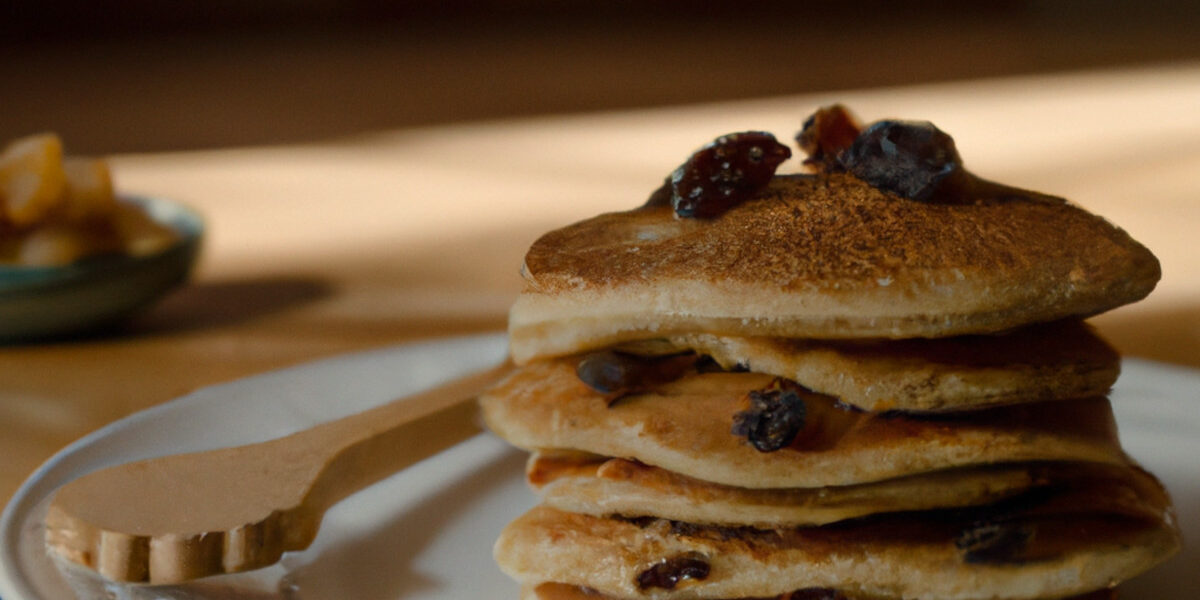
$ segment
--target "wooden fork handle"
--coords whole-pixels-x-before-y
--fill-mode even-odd
[[[297,445],[312,447],[315,455],[326,451],[319,459],[325,465],[310,492],[311,501],[323,510],[347,496],[427,457],[431,456],[480,432],[481,428],[476,397],[514,369],[508,362],[488,370],[471,374],[409,397],[298,433]]]

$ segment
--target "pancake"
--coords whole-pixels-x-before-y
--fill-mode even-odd
[[[1089,499],[1102,499],[1103,490],[1052,497],[1048,506],[1009,504],[971,510],[912,513],[878,516],[819,527],[769,530],[705,527],[659,519],[635,520],[593,517],[538,505],[503,530],[494,551],[501,569],[524,586],[534,587],[549,582],[586,587],[617,598],[767,598],[806,588],[830,588],[868,597],[956,600],[1059,598],[1106,588],[1153,567],[1179,548],[1178,532],[1163,518],[1149,520],[1089,507]]]
[[[627,600],[597,592],[589,588],[559,583],[544,583],[534,586],[522,586],[520,593],[519,600]],[[844,592],[827,588],[806,588],[771,598],[747,599],[740,600],[903,600],[895,597],[885,598],[877,596],[869,597],[859,594],[849,595]],[[1100,590],[1057,600],[1117,600],[1118,592],[1115,588]]]
[[[849,174],[777,175],[763,191],[715,219],[677,219],[669,206],[648,206],[625,212],[604,214],[543,235],[527,252],[523,269],[526,286],[509,313],[512,358],[520,365],[539,357],[569,354],[631,340],[685,333],[827,339],[942,337],[1004,331],[1032,323],[1093,315],[1147,296],[1161,275],[1158,261],[1146,248],[1106,221],[1065,201],[1042,199],[985,199],[960,204],[916,203],[876,189]]]
[[[564,358],[530,364],[521,368],[479,398],[483,416],[491,430],[514,445],[527,450],[565,449],[633,459],[697,479],[744,488],[808,488],[857,484],[955,467],[1019,461],[1086,461],[1125,465],[1108,401],[1102,397],[1032,403],[944,414],[869,413],[841,405],[828,396],[805,394],[802,399],[806,410],[804,426],[790,445],[774,452],[761,452],[740,436],[730,434],[736,413],[747,409],[747,394],[773,383],[774,376],[754,373],[694,373],[609,405],[605,397],[584,385],[575,374],[576,359]]]
[[[1074,319],[1045,325],[1027,327],[1002,335],[864,342],[848,341],[837,342],[779,338],[718,336],[710,334],[690,334],[670,337],[667,341],[675,347],[690,349],[711,357],[726,368],[736,367],[791,379],[812,390],[837,397],[840,401],[867,410],[941,411],[1033,401],[1106,395],[1119,374],[1119,354],[1085,324]]]
[[[655,517],[698,524],[771,528],[819,525],[876,514],[977,506],[998,502],[1035,489],[1058,489],[1103,483],[1111,495],[1139,496],[1143,490],[1154,485],[1151,477],[1130,467],[1082,463],[1039,463],[1009,464],[947,470],[852,486],[779,489],[749,489],[715,484],[624,459],[572,453],[534,453],[527,466],[527,480],[545,505],[565,511],[602,516]]]

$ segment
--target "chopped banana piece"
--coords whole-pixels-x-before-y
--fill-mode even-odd
[[[73,262],[86,254],[86,248],[82,240],[72,235],[69,231],[58,228],[40,228],[29,233],[23,240],[19,248],[18,261],[23,264],[33,266],[52,266]]]
[[[61,210],[67,220],[82,220],[104,218],[113,214],[116,209],[116,200],[109,168],[104,160],[96,158],[67,157],[63,162],[66,183],[64,205]]]
[[[51,266],[71,263],[87,256],[119,250],[122,243],[111,228],[89,228],[76,224],[62,223],[30,230],[21,241],[18,259],[20,263],[32,266]]]
[[[40,134],[16,140],[8,146],[0,156],[0,196],[3,200],[3,216],[14,225],[25,226],[35,223],[62,202],[66,179],[63,167],[63,150],[61,140],[55,134]]]

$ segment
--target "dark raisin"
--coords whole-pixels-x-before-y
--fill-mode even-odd
[[[664,559],[641,572],[636,579],[640,590],[645,590],[651,588],[674,589],[679,582],[690,579],[695,580],[703,580],[709,575],[710,567],[708,563],[701,555],[694,553]]]
[[[845,168],[857,177],[875,187],[913,200],[946,202],[954,200],[954,194],[939,194],[939,188],[966,177],[962,163],[952,138],[929,122],[885,121],[875,122],[861,133],[847,151],[840,154],[840,161]]]
[[[646,391],[658,385],[675,380],[694,369],[699,357],[693,353],[688,353],[658,356],[644,356],[611,350],[605,350],[586,355],[578,362],[576,370],[577,376],[585,385],[604,395],[609,405],[625,396]]]
[[[724,135],[701,148],[673,173],[670,179],[672,188],[672,205],[678,217],[709,218],[718,216],[764,188],[772,178],[778,166],[791,155],[790,148],[779,143],[771,133],[751,131]]]
[[[858,120],[842,104],[836,104],[820,109],[806,120],[801,130],[795,138],[798,145],[809,157],[803,162],[821,171],[839,171],[844,170],[838,159],[839,155],[848,149],[860,134],[862,127]]]
[[[955,541],[956,548],[962,551],[964,561],[968,563],[1013,563],[1022,561],[1022,556],[1032,540],[1035,532],[1032,526],[1011,522],[985,520],[973,524],[961,532]]]
[[[749,392],[750,409],[735,414],[731,434],[743,436],[760,452],[772,452],[783,448],[792,443],[805,424],[807,409],[797,387],[783,380],[777,380],[765,389]]]

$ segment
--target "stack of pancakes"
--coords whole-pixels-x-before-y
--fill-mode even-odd
[[[1160,277],[1155,257],[1121,230],[1065,201],[1034,195],[943,204],[911,201],[873,187],[845,172],[810,175],[778,175],[748,200],[713,219],[682,219],[661,203],[597,217],[544,235],[528,252],[523,272],[527,286],[510,313],[511,353],[520,369],[481,398],[484,417],[494,433],[532,453],[526,474],[542,503],[506,527],[494,549],[499,566],[522,585],[522,599],[670,598],[820,600],[1113,598],[1112,587],[1169,557],[1180,543],[1162,485],[1123,454],[1106,394],[1118,375],[1119,356],[1080,319],[1145,297]]]

